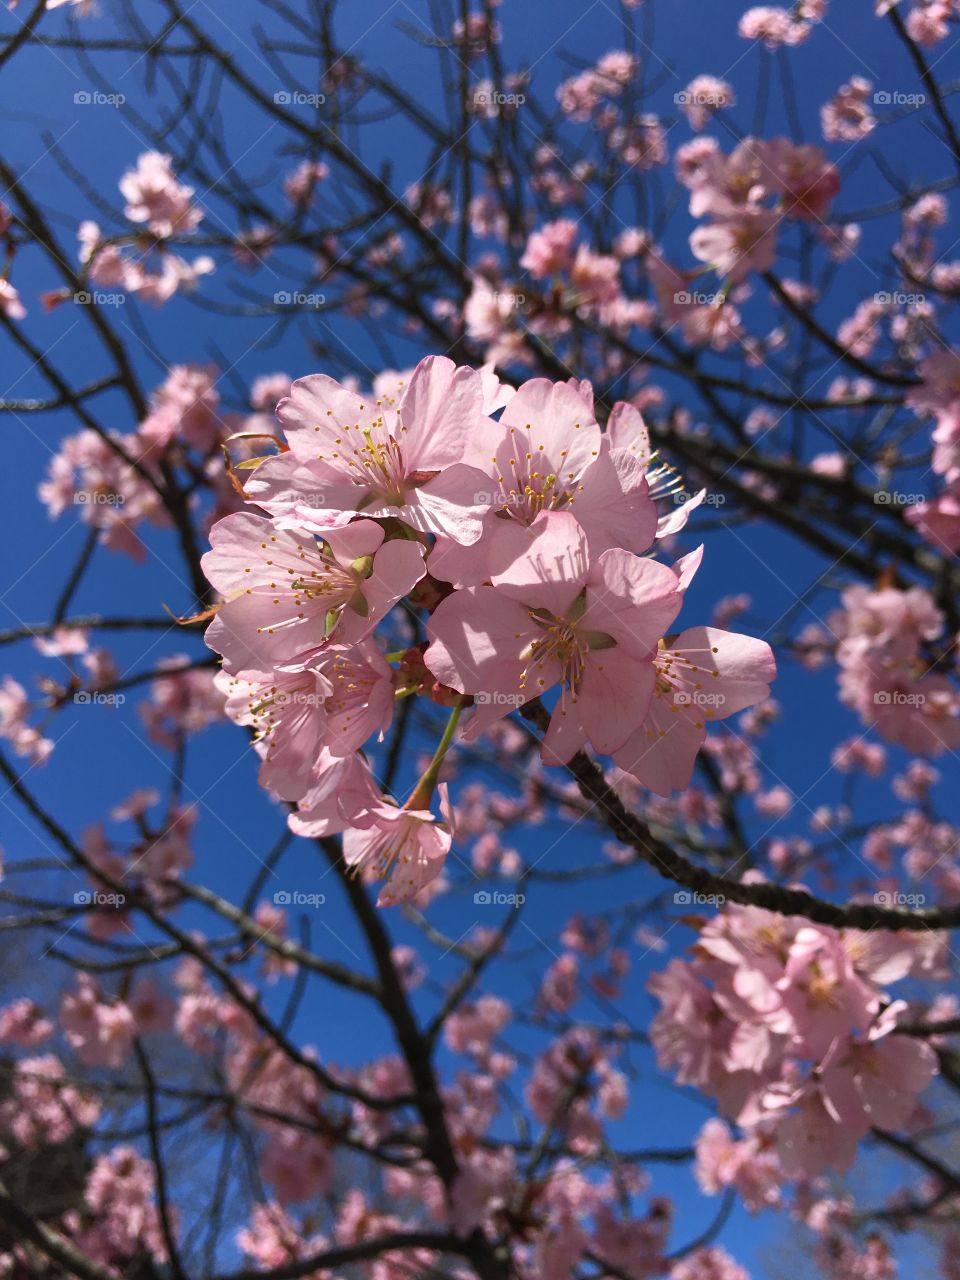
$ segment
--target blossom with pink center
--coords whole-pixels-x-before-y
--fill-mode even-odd
[[[296,206],[305,206],[311,203],[317,184],[329,178],[329,167],[323,162],[304,160],[295,170],[284,179],[283,190],[287,199]]]
[[[546,511],[530,527],[516,526],[512,534],[517,554],[509,566],[490,576],[493,585],[467,588],[443,600],[429,620],[426,664],[442,683],[463,693],[479,695],[477,708],[464,736],[472,738],[517,705],[560,684],[562,690],[543,744],[544,757],[564,764],[588,739],[598,751],[609,753],[624,743],[646,712],[655,686],[653,660],[658,642],[680,608],[681,597],[677,576],[667,567],[614,548],[594,559],[589,556],[587,538],[571,513]]]
[[[178,182],[173,172],[171,156],[155,152],[146,152],[139,156],[136,168],[126,172],[120,180],[119,188],[126,201],[125,214],[132,222],[145,223],[153,234],[162,238],[185,233],[194,230],[203,217],[203,211],[191,203],[195,190]]]
[[[381,791],[376,785],[365,757],[359,753],[336,757],[326,746],[319,748],[309,788],[298,801],[298,811],[287,819],[290,830],[312,839],[340,833],[352,825],[368,825],[372,820],[372,810],[382,802]]]
[[[561,219],[545,224],[529,236],[524,254],[519,265],[537,279],[542,279],[569,268],[572,260],[572,247],[577,235],[577,223],[571,219]]]
[[[781,205],[784,216],[807,220],[823,220],[840,184],[839,175],[834,165],[828,162],[822,150],[814,145],[796,145],[786,138],[778,137],[759,144],[764,173],[764,186],[781,197]]]
[[[345,832],[343,839],[344,862],[356,873],[371,878],[390,878],[378,897],[378,906],[394,905],[413,900],[439,876],[452,844],[452,815],[445,783],[439,786],[442,821],[428,809],[401,808],[383,801],[371,809],[372,824],[364,828],[352,827]]]
[[[417,366],[397,405],[352,391],[325,375],[313,375],[293,382],[290,394],[276,409],[291,451],[261,464],[247,486],[247,496],[275,516],[292,518],[294,524],[319,531],[348,522],[355,514],[381,518],[395,518],[424,533],[442,534],[468,545],[480,538],[483,507],[474,497],[486,478],[463,461],[472,437],[484,427],[484,397],[480,374],[442,357],[428,357]]]
[[[873,87],[871,82],[862,76],[856,75],[838,89],[837,94],[821,107],[821,125],[824,138],[828,141],[857,141],[868,135],[877,123],[870,104]]]
[[[92,1090],[68,1082],[68,1074],[59,1058],[54,1053],[19,1059],[14,1064],[9,1086],[0,1103],[0,1128],[6,1141],[8,1135],[21,1146],[27,1148],[47,1143],[55,1144],[64,1142],[79,1129],[91,1129],[100,1117],[102,1106]]]
[[[142,1034],[169,1030],[171,1026],[175,1007],[172,999],[161,991],[150,978],[141,978],[134,986],[127,1000],[128,1005],[135,1019],[138,1031]]]
[[[166,1257],[158,1210],[154,1202],[155,1178],[153,1165],[131,1147],[119,1146],[97,1158],[88,1176],[85,1191],[85,1204],[97,1217],[91,1236],[107,1258],[129,1257],[146,1250],[160,1261]]]
[[[854,1031],[866,1032],[879,1008],[878,990],[856,973],[852,957],[839,933],[812,926],[800,928],[793,939],[783,975],[777,984],[784,1007],[794,1021],[793,1048],[804,1057],[817,1059],[822,1057],[836,1038]]]
[[[375,732],[382,734],[391,722],[394,698],[392,672],[373,640],[353,645],[329,644],[290,668],[264,672],[218,673],[215,682],[226,696],[226,714],[237,723],[255,727],[257,748],[263,759],[260,782],[286,800],[300,800],[312,785],[313,771],[323,747],[336,757],[352,755]]]
[[[0,686],[0,737],[10,742],[17,755],[28,758],[32,764],[41,764],[48,758],[55,745],[53,741],[44,737],[39,729],[29,724],[27,718],[32,707],[26,689],[10,676],[6,676]]]
[[[180,365],[172,367],[166,380],[151,396],[151,411],[138,430],[143,438],[162,447],[175,440],[205,452],[215,443],[222,428],[222,420],[218,412],[219,396],[215,388],[218,375],[215,366]]]
[[[781,1162],[786,1172],[815,1175],[831,1167],[843,1173],[852,1166],[859,1140],[874,1126],[896,1131],[907,1126],[919,1096],[937,1072],[936,1053],[930,1045],[913,1037],[892,1034],[902,1003],[880,1019],[864,1042],[845,1036],[838,1037],[818,1067],[816,1075],[798,1089],[783,1086],[769,1090],[763,1103],[774,1113],[784,1108],[798,1108],[777,1123],[776,1135]]]
[[[734,283],[744,280],[751,270],[766,271],[772,267],[776,259],[777,246],[775,232],[781,217],[776,211],[754,206],[732,212],[694,230],[690,236],[690,246],[694,256]]]
[[[459,586],[478,585],[504,569],[517,554],[517,529],[530,528],[543,512],[567,512],[576,517],[593,557],[614,546],[638,552],[649,546],[656,528],[656,511],[650,499],[642,465],[622,451],[614,453],[604,450],[602,433],[595,420],[591,391],[589,404],[578,388],[534,378],[523,385],[507,402],[498,422],[488,422],[477,434],[470,460],[486,472],[479,495],[489,508],[483,520],[483,536],[478,545],[465,548],[450,540],[441,540],[428,560],[432,576]]]
[[[907,15],[905,25],[910,38],[920,45],[930,47],[949,36],[951,18],[955,17],[956,9],[951,0],[929,0],[929,3],[915,5]]]
[[[780,1198],[780,1185],[783,1180],[775,1150],[768,1135],[761,1131],[739,1140],[735,1140],[728,1125],[720,1119],[710,1119],[703,1125],[696,1142],[696,1178],[701,1189],[708,1195],[714,1195],[727,1187],[733,1186],[750,1212],[756,1212],[766,1206],[778,1205]]]
[[[704,129],[715,111],[730,106],[736,105],[736,99],[733,88],[728,82],[711,75],[701,75],[696,77],[676,96],[676,100],[693,130],[698,133]]]
[[[644,719],[634,733],[613,754],[617,764],[657,794],[664,795],[689,786],[696,757],[706,737],[706,723],[725,718],[765,699],[777,671],[771,647],[762,640],[709,627],[694,627],[662,643],[654,659],[655,679],[653,696]]]
[[[953,553],[960,551],[960,486],[956,492],[948,491],[931,500],[918,503],[905,509],[904,517],[933,547]]]
[[[221,654],[231,670],[237,672],[287,664],[331,639],[344,643],[358,641],[369,635],[384,616],[424,575],[422,543],[403,539],[386,541],[383,527],[368,519],[326,531],[321,543],[310,533],[282,530],[273,521],[241,511],[223,518],[211,529],[211,550],[202,557],[203,571],[225,600],[204,635],[207,645]]]
[[[762,41],[768,49],[772,49],[799,44],[810,34],[810,23],[796,20],[793,14],[787,9],[774,6],[757,6],[746,11],[739,20],[738,33],[744,39]]]
[[[121,1066],[130,1053],[137,1031],[136,1023],[130,1008],[120,1000],[111,1002],[105,999],[96,983],[88,974],[78,973],[75,989],[64,994],[60,1008],[60,1022],[66,1036],[81,1062],[88,1066],[101,1066],[115,1069]]]
[[[724,1248],[717,1246],[696,1249],[675,1263],[667,1274],[667,1280],[750,1280],[750,1274]]]
[[[33,1000],[26,998],[20,998],[0,1008],[0,1042],[16,1044],[23,1047],[32,1048],[40,1044],[53,1033],[54,1028],[52,1023]]]

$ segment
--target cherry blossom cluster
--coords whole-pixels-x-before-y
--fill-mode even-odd
[[[933,451],[931,469],[945,481],[945,489],[930,500],[924,500],[910,507],[905,516],[936,549],[953,553],[960,551],[960,352],[941,347],[920,364],[921,386],[908,392],[906,403],[919,414],[932,416],[935,424],[932,434]]]
[[[215,367],[186,364],[173,366],[151,396],[146,416],[133,433],[101,432],[88,429],[64,438],[48,465],[47,476],[37,490],[52,519],[71,509],[99,533],[104,546],[142,560],[146,554],[144,527],[168,527],[171,522],[162,487],[164,469],[184,468],[197,488],[207,490],[213,501],[200,510],[195,496],[193,503],[202,522],[207,525],[241,504],[223,464],[222,445],[232,436],[248,433],[252,437],[272,432],[272,411],[289,386],[289,379],[279,373],[256,380],[251,389],[251,412],[241,415],[223,408],[216,386],[219,374]],[[233,449],[240,456],[249,451],[242,440]]]
[[[86,220],[79,227],[80,260],[91,282],[121,289],[157,304],[166,303],[179,289],[192,289],[201,277],[214,271],[214,260],[207,254],[198,255],[190,263],[172,249],[170,242],[189,236],[203,218],[203,209],[193,202],[194,190],[178,181],[173,171],[171,157],[157,152],[145,152],[139,158],[136,167],[123,175],[119,184],[120,191],[126,202],[124,212],[128,221],[144,230],[116,238],[104,236],[98,223]]]
[[[945,619],[928,592],[917,586],[905,590],[890,586],[874,589],[859,584],[849,587],[842,595],[843,609],[831,615],[831,627],[839,638],[835,656],[840,668],[839,689],[841,701],[858,711],[864,724],[875,728],[886,740],[899,744],[914,753],[926,755],[955,750],[960,743],[960,691],[952,677],[955,666],[949,638],[945,636]]]
[[[318,374],[296,381],[277,409],[286,443],[283,451],[260,462],[245,487],[247,501],[267,513],[237,512],[214,523],[203,569],[223,599],[205,637],[225,665],[218,679],[231,718],[254,729],[264,786],[299,809],[291,824],[302,835],[343,833],[346,862],[367,874],[392,874],[380,902],[409,900],[437,878],[453,836],[430,808],[443,756],[462,710],[469,707],[462,734],[468,742],[534,697],[554,699],[542,750],[545,762],[563,764],[588,745],[660,795],[688,785],[708,721],[722,719],[763,699],[775,670],[765,642],[702,625],[669,634],[703,554],[700,548],[670,567],[645,554],[657,538],[683,527],[693,501],[659,517],[650,487],[659,472],[641,416],[629,403],[618,404],[601,431],[589,384],[533,379],[514,391],[494,377],[433,356],[420,363],[401,392],[365,395]],[[421,691],[452,707],[450,730],[411,798],[401,807],[382,794],[362,747],[389,727],[396,698]],[[402,603],[426,623],[427,644],[392,665],[377,643],[377,626]]]
[[[816,1174],[828,1168],[846,1171],[853,1162],[859,1140],[877,1123],[891,1130],[908,1129],[922,1114],[917,1100],[937,1072],[937,1054],[927,1042],[897,1032],[910,1008],[904,1000],[891,1000],[886,988],[908,976],[934,978],[947,972],[945,935],[900,935],[838,931],[790,920],[756,908],[729,905],[700,929],[692,960],[676,958],[648,984],[662,1006],[650,1028],[661,1066],[674,1068],[678,1082],[693,1085],[716,1098],[721,1113],[742,1127],[753,1145],[744,1187],[749,1203],[770,1202],[776,1181],[756,1167],[756,1154],[774,1144],[779,1166],[787,1174]],[[739,1161],[700,1153],[705,1178],[718,1185],[734,1185],[741,1175]],[[712,1130],[708,1140],[715,1151],[720,1130]]]
[[[788,223],[812,223],[831,248],[846,231],[834,230],[825,221],[839,186],[839,174],[817,145],[798,146],[786,138],[746,138],[728,155],[714,138],[704,136],[680,146],[675,159],[678,179],[688,190],[691,216],[710,219],[690,233],[690,250],[703,266],[685,270],[672,266],[646,234],[628,227],[617,236],[611,253],[600,254],[578,239],[578,223],[568,217],[549,222],[530,233],[520,264],[525,276],[521,284],[502,277],[492,259],[477,276],[463,312],[469,334],[484,345],[488,359],[498,363],[528,362],[523,335],[524,330],[555,340],[570,332],[573,315],[627,334],[632,328],[654,329],[658,322],[679,326],[688,342],[723,349],[736,341],[760,349],[747,336],[737,304],[748,298],[747,276],[771,269],[778,255],[778,232]],[[724,82],[701,76],[677,96],[694,129],[704,128],[708,113],[732,103],[732,91]],[[563,87],[570,100],[561,99],[575,121],[594,104],[596,84],[615,87],[619,80],[609,71],[584,73]],[[635,296],[629,281],[631,262],[641,265],[657,301]],[[710,289],[703,284],[703,270],[714,270],[720,281]],[[575,194],[563,189],[557,197],[576,202]],[[573,93],[586,76],[591,89]],[[554,159],[546,149],[544,167]],[[483,227],[482,235],[498,228]]]

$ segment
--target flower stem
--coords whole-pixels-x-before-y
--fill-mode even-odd
[[[459,702],[451,708],[446,726],[430,763],[404,807],[408,809],[426,809],[430,807],[434,790],[447,752],[455,735],[459,719],[464,706]]]

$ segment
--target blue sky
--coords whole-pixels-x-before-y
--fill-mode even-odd
[[[76,223],[95,213],[59,162],[50,140],[65,150],[91,187],[119,209],[116,181],[148,146],[134,125],[111,106],[75,102],[95,84],[65,53],[31,48],[17,56],[0,81],[5,156],[45,207],[68,255],[76,254]],[[34,495],[58,440],[77,428],[68,415],[7,416],[0,493],[8,511],[11,571],[0,593],[0,629],[47,618],[86,530],[69,512],[53,523]],[[255,317],[227,321],[181,298],[158,311],[128,302],[116,315],[133,364],[148,388],[162,380],[162,365],[226,359],[233,369],[222,389],[226,403],[240,405],[234,385],[280,369],[298,376],[316,368],[304,335]],[[121,709],[70,707],[51,724],[58,748],[47,766],[30,774],[30,785],[75,834],[139,786],[163,785],[168,762],[141,733],[133,698]],[[240,730],[218,725],[189,744],[187,797],[199,803],[195,875],[226,894],[239,892],[282,827],[282,814],[255,785],[255,761]],[[821,559],[778,531],[724,520],[724,509],[705,535],[707,560],[681,616],[685,626],[706,620],[717,598],[743,590],[755,599],[742,629],[772,633],[826,566]],[[710,72],[732,80],[741,104],[730,114],[740,132],[750,132],[761,57],[735,34],[740,7],[707,0],[674,0],[656,9],[648,64],[654,110],[673,116],[673,95],[697,73]],[[831,747],[859,731],[854,716],[835,703],[835,672],[806,673],[784,659],[775,692],[784,714],[770,736],[764,764],[801,800],[781,830],[804,831],[809,809],[841,798],[843,782],[828,770]],[[915,90],[906,54],[863,6],[838,2],[812,40],[789,55],[806,140],[819,140],[818,108],[852,73],[868,76],[879,90]],[[506,67],[534,67],[535,88],[548,93],[568,74],[622,43],[613,2],[507,0],[501,9]],[[156,616],[164,604],[180,612],[191,604],[171,533],[150,536],[146,563],[100,550],[71,611]],[[429,34],[427,4],[365,2],[344,6],[338,28],[341,41],[428,106],[436,107],[435,53],[411,42],[401,25]],[[13,278],[30,311],[27,332],[69,378],[88,379],[107,367],[82,315],[69,303],[45,314],[36,295],[61,283],[34,251],[26,250],[15,264]],[[610,881],[540,891],[524,913],[517,967],[493,983],[506,992],[532,994],[569,912],[607,907]],[[683,1144],[708,1113],[702,1101],[655,1080],[642,1052],[634,1104],[619,1133],[627,1147]],[[382,1028],[359,1022],[355,1005],[329,988],[299,1013],[298,1032],[336,1060],[359,1063],[384,1042]],[[220,120],[238,171],[272,191],[290,160],[277,153],[282,133],[260,114],[240,106]],[[418,136],[395,114],[366,130],[364,156],[372,169],[388,162],[397,193],[423,173],[424,154]],[[230,31],[214,6],[200,2],[192,12],[245,69],[269,86],[272,78],[250,32],[251,20],[269,21],[250,0],[230,5]],[[925,183],[947,172],[942,144],[917,122],[884,133],[885,160],[910,182]],[[835,326],[876,283],[892,223],[868,232],[835,302],[827,301],[820,317]],[[122,673],[143,670],[170,653],[203,654],[201,641],[172,630],[116,636],[109,641]],[[865,148],[829,147],[850,182],[835,201],[839,212],[862,209],[889,197],[889,189]],[[525,834],[520,848],[555,865],[581,865],[597,855],[598,839],[583,825],[569,834],[557,827]],[[676,1244],[697,1233],[718,1206],[692,1197],[687,1172],[656,1167],[654,1189],[677,1194],[681,1209]],[[333,901],[310,922],[317,947],[348,964],[363,948]],[[124,53],[98,59],[109,88],[158,118],[166,91],[144,104],[141,72]],[[0,388],[7,397],[45,396],[44,380],[0,337]],[[336,894],[306,843],[294,848],[283,863],[282,886]],[[6,856],[16,859],[42,853],[43,841],[27,819],[6,807],[0,815]],[[737,1210],[725,1238],[749,1266],[772,1231]],[[645,975],[666,961],[656,954],[638,962],[620,1004],[641,1025],[654,1004],[643,988]],[[460,893],[437,904],[431,917],[455,939],[476,921],[472,900]],[[379,355],[359,327],[335,318],[331,323],[353,353],[361,381],[378,368]],[[2,667],[27,683],[59,666],[24,645],[4,651]],[[777,70],[772,65],[764,135],[789,130]],[[135,427],[125,400],[113,393],[97,399],[101,420],[124,432]],[[663,237],[670,257],[689,265],[685,241],[691,225],[681,207]],[[819,590],[794,615],[798,624],[823,619],[837,601],[832,590]],[[263,294],[288,285],[279,263],[241,282]],[[863,786],[864,812],[873,818],[890,814],[891,802],[880,784]],[[226,266],[202,285],[202,296],[227,300],[237,273]],[[210,228],[234,227],[216,197],[200,190]],[[639,901],[666,886],[640,871],[629,886]],[[112,33],[111,4],[103,0],[104,15],[84,28],[97,36]],[[619,192],[607,197],[614,231],[629,215]],[[429,353],[413,341],[396,353],[398,366]],[[671,150],[691,135],[683,122],[667,133]],[[693,936],[678,924],[670,930],[670,950]],[[772,825],[747,816],[748,832],[759,838]],[[683,540],[684,551],[700,541],[696,516]],[[418,936],[398,917],[393,918],[398,941]],[[830,422],[840,439],[851,426],[835,413]],[[450,960],[435,960],[434,979],[448,977]],[[838,866],[841,882],[850,883],[852,859]],[[45,31],[66,25],[63,14],[52,16]],[[811,451],[838,446],[825,434]]]

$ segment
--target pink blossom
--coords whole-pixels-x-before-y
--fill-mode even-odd
[[[333,638],[340,642],[356,642],[368,636],[383,617],[423,576],[423,545],[405,540],[384,541],[384,531],[378,524],[366,519],[327,532],[319,545],[312,534],[283,530],[271,521],[243,511],[223,518],[211,531],[211,550],[202,557],[203,571],[225,600],[204,635],[208,646],[223,654],[232,671],[262,670],[265,662],[278,664],[294,662],[300,654]]]
[[[86,1206],[98,1217],[87,1246],[95,1253],[102,1253],[107,1258],[132,1257],[144,1248],[160,1261],[166,1257],[158,1212],[153,1202],[154,1190],[154,1167],[131,1147],[119,1146],[96,1159],[88,1177],[85,1192]]]
[[[55,743],[50,739],[44,738],[41,731],[28,723],[27,718],[30,711],[30,701],[26,689],[10,676],[6,676],[0,686],[0,737],[10,742],[17,755],[28,758],[34,765],[43,763],[53,750]]]
[[[718,1246],[697,1249],[673,1265],[668,1273],[668,1280],[750,1280],[750,1276],[746,1269],[737,1263],[726,1250]]]
[[[79,1129],[91,1129],[101,1115],[101,1105],[92,1090],[68,1082],[68,1074],[59,1058],[53,1054],[18,1059],[14,1064],[8,1092],[0,1103],[0,1132],[25,1148],[64,1142]]]
[[[712,223],[697,228],[690,236],[690,246],[695,257],[711,266],[719,275],[728,276],[733,283],[743,280],[751,270],[768,271],[775,263],[777,250],[775,233],[780,217],[775,211],[760,208],[749,208],[716,218]]]
[[[0,1041],[28,1048],[33,1048],[42,1043],[54,1032],[53,1023],[45,1017],[41,1009],[32,999],[20,998],[0,1008]]]
[[[298,812],[288,819],[289,827],[297,834],[313,838],[342,833],[352,824],[369,824],[373,812],[382,802],[381,790],[375,785],[369,765],[360,753],[336,756],[326,747],[321,747],[315,760],[310,787],[298,801]]]
[[[828,141],[857,141],[868,135],[875,126],[876,122],[869,102],[873,87],[871,82],[862,76],[856,75],[838,89],[837,93],[821,109],[821,125],[824,138]]]
[[[775,138],[763,144],[761,150],[765,186],[781,197],[783,214],[788,217],[821,221],[826,217],[827,210],[839,188],[839,175],[834,165],[827,161],[822,150],[814,145],[797,146],[784,138]]]
[[[18,320],[25,318],[27,312],[20,299],[19,293],[7,279],[0,277],[0,309],[9,319]]]
[[[317,184],[329,178],[329,168],[324,162],[305,160],[284,180],[283,186],[284,194],[292,204],[302,206],[311,203]]]
[[[125,214],[131,221],[146,224],[154,235],[163,238],[192,231],[203,218],[203,211],[191,203],[195,190],[177,182],[173,173],[171,157],[157,152],[147,152],[140,155],[136,168],[126,172],[119,183],[120,190],[127,202]]]
[[[701,132],[706,126],[715,111],[736,105],[736,98],[732,86],[724,80],[711,75],[698,75],[675,98],[686,116],[691,128],[696,132]]]
[[[401,808],[383,801],[370,809],[371,825],[365,828],[352,827],[344,834],[343,849],[345,863],[358,872],[381,878],[391,875],[378,900],[378,905],[392,905],[413,900],[439,876],[452,843],[451,824],[452,817],[445,784],[440,785],[442,821],[438,820],[430,810]]]
[[[216,368],[185,365],[173,367],[164,383],[151,396],[151,412],[141,425],[140,434],[144,439],[162,447],[179,438],[183,443],[204,452],[215,444],[223,423],[218,412],[219,396],[215,388],[218,374]]]
[[[84,1065],[109,1067],[115,1069],[121,1066],[131,1051],[137,1028],[132,1012],[123,1001],[117,1000],[110,1002],[105,999],[95,981],[88,974],[78,973],[75,989],[64,994],[60,1008],[60,1021],[69,1042]]]
[[[339,758],[355,751],[375,732],[383,732],[389,725],[393,709],[393,684],[391,671],[373,641],[363,641],[355,646],[331,644],[290,669],[267,672],[243,671],[234,676],[225,671],[218,674],[215,682],[226,696],[226,714],[237,723],[252,726],[256,731],[256,746],[263,759],[260,775],[261,784],[288,800],[300,800],[311,786],[314,765],[323,747]]]
[[[248,497],[277,516],[289,516],[295,524],[318,531],[347,522],[355,512],[369,517],[398,518],[421,532],[440,533],[469,545],[479,538],[481,510],[473,495],[484,486],[482,474],[463,463],[472,436],[483,424],[483,391],[479,374],[441,357],[429,357],[418,365],[396,407],[350,390],[323,374],[294,381],[290,396],[280,402],[277,412],[292,451],[262,463],[247,486]]]
[[[649,705],[654,686],[653,658],[658,640],[678,610],[680,599],[676,576],[665,567],[618,549],[607,550],[591,566],[586,537],[573,516],[563,512],[545,512],[527,529],[518,526],[514,534],[517,553],[512,565],[491,576],[492,586],[468,587],[442,602],[431,618],[426,663],[442,683],[463,692],[484,695],[467,733],[471,738],[514,706],[561,683],[561,695],[544,742],[545,757],[564,763],[589,738],[597,750],[608,752],[622,745]]]
[[[507,566],[518,553],[518,537],[544,513],[568,511],[574,514],[594,557],[615,546],[638,552],[647,548],[655,532],[656,511],[648,495],[642,464],[620,451],[606,451],[592,407],[575,388],[536,378],[525,383],[508,401],[498,423],[490,422],[478,432],[473,456],[476,466],[486,469],[480,491],[490,508],[483,520],[483,537],[478,545],[463,549],[452,541],[440,540],[428,563],[432,575],[456,585],[478,585]]]
[[[236,1236],[237,1246],[263,1270],[268,1271],[287,1263],[311,1256],[326,1247],[327,1241],[320,1235],[306,1236],[298,1225],[278,1203],[255,1203],[251,1208],[249,1226],[238,1231]]]
[[[268,1136],[260,1163],[260,1170],[263,1177],[273,1188],[279,1203],[283,1206],[313,1198],[327,1189],[333,1172],[333,1164],[328,1140],[322,1136],[291,1128],[277,1129]]]
[[[571,250],[577,235],[577,224],[568,218],[544,224],[538,231],[531,233],[523,256],[520,260],[520,266],[531,273],[536,278],[541,279],[567,269],[571,263]]]
[[[613,754],[618,765],[660,796],[689,785],[697,753],[705,740],[708,721],[723,719],[766,698],[776,671],[772,650],[765,642],[746,636],[697,626],[660,645],[654,660],[655,682],[649,709],[635,732]]]
[[[771,6],[757,6],[746,11],[739,20],[738,33],[744,39],[762,41],[770,49],[798,44],[810,34],[810,27],[807,22],[797,21],[788,9]]]

